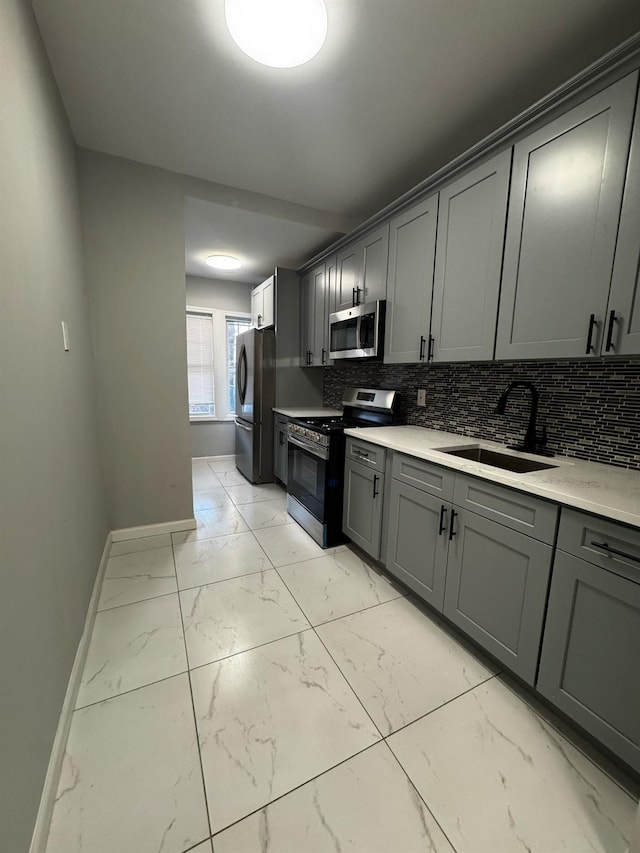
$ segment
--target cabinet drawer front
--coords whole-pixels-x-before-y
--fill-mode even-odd
[[[447,537],[446,533],[451,507],[438,498],[393,479],[391,490],[388,518],[389,534],[386,557],[387,570],[404,582],[423,599],[439,610],[443,608],[447,552]]]
[[[406,455],[395,453],[392,462],[393,478],[416,488],[434,495],[446,501],[452,500],[454,492],[455,473],[438,465]]]
[[[636,770],[640,772],[640,686],[637,657],[640,646],[640,586],[563,552],[558,552],[555,559],[539,676],[537,686],[540,692]]]
[[[348,436],[346,450],[346,459],[356,461],[382,472],[385,470],[386,453],[386,449],[382,447],[350,437]]]
[[[595,517],[579,511],[563,508],[559,527],[558,548],[594,564],[627,577],[640,583],[640,530]]]
[[[559,509],[557,505],[544,500],[485,481],[459,474],[456,478],[453,502],[457,505],[546,543],[552,543],[554,539]]]
[[[444,605],[444,612],[447,617],[494,656],[530,684],[534,683],[539,653],[552,553],[550,546],[470,512],[455,510],[458,515],[453,520],[455,535],[449,546]]]

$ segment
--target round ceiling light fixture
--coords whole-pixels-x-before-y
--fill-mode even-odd
[[[241,267],[241,261],[234,257],[226,255],[212,255],[206,258],[206,264],[216,269],[225,270],[234,270]]]
[[[288,68],[304,64],[317,54],[325,41],[327,30],[327,14],[324,0],[225,0],[225,12],[228,29],[235,42],[248,56],[265,65],[281,68]]]

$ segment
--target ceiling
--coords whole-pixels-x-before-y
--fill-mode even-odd
[[[185,265],[187,274],[253,284],[261,283],[277,266],[295,269],[314,253],[337,239],[339,234],[314,226],[299,223],[273,216],[187,197],[185,201]],[[240,259],[243,267],[234,271],[217,271],[206,265],[207,255],[228,253]]]
[[[241,53],[226,30],[222,0],[32,0],[35,12],[78,145],[360,221],[397,197],[640,28],[639,0],[343,0],[326,0],[330,32],[319,56],[297,69],[272,69],[258,64]],[[280,253],[298,258],[307,238],[307,258],[326,243],[329,232],[313,235],[291,218],[290,245],[283,219],[272,227]],[[244,231],[247,252],[267,224],[256,218],[257,231]],[[247,222],[230,211],[218,234],[237,221],[238,235]],[[202,223],[192,222],[194,234],[211,225],[211,211],[204,211]],[[190,264],[209,247],[194,245]]]

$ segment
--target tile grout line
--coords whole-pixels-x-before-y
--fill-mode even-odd
[[[204,799],[207,825],[209,830],[209,839],[212,835],[212,831],[210,814],[204,768],[200,744],[200,736],[199,732],[190,670],[187,668],[187,674],[189,689],[189,696],[192,710],[196,745],[201,775],[203,795]],[[178,595],[178,604],[180,616],[187,667],[189,666],[189,661],[183,612],[179,593]],[[175,555],[172,542],[172,556],[177,585],[177,572],[175,560]],[[202,843],[208,839],[203,839]]]

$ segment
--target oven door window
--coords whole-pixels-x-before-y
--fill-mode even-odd
[[[357,349],[359,347],[358,336],[358,316],[337,322],[331,323],[331,333],[330,350],[334,352],[343,352]]]
[[[289,442],[288,449],[288,477],[287,490],[316,518],[324,524],[327,461],[317,457],[311,453]]]

